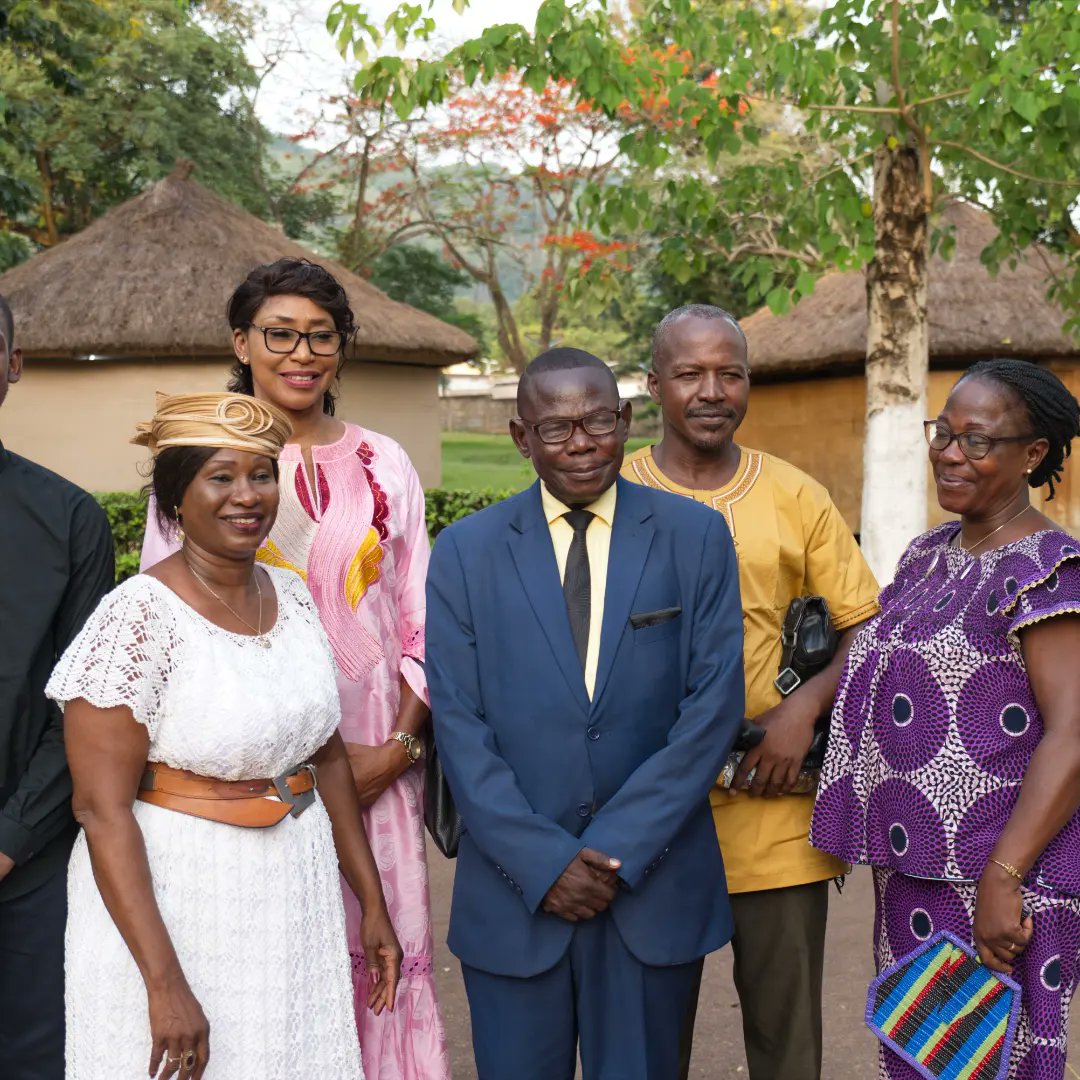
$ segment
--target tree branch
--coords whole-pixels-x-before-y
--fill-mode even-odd
[[[960,97],[966,97],[972,90],[975,86],[971,85],[961,89],[941,93],[917,100],[909,104],[908,108],[913,109],[940,101],[952,99]],[[1053,65],[1045,65],[1036,69],[1035,74],[1040,74],[1053,69]]]
[[[891,0],[891,66],[893,87],[901,116],[905,113],[904,94],[900,78],[900,60],[899,49],[900,43],[899,18],[900,0]]]
[[[891,106],[835,105],[802,104],[790,99],[743,93],[740,97],[769,104],[777,104],[804,110],[820,112],[844,112],[899,116],[901,109]]]
[[[935,140],[932,145],[951,148],[965,153],[989,166],[1014,176],[1031,182],[1069,189],[1080,189],[1080,178],[1064,181],[1041,177],[1028,173],[996,160],[964,144],[948,140]]]

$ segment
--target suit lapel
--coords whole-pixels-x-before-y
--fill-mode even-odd
[[[651,505],[638,487],[620,478],[617,482],[617,499],[611,539],[597,675],[592,701],[593,708],[599,702],[610,673],[631,612],[632,606],[651,546],[655,531],[651,519]]]
[[[549,528],[543,514],[538,482],[522,498],[520,512],[511,523],[509,546],[522,586],[537,617],[568,686],[584,710],[588,711],[589,701],[580,664],[574,644]]]

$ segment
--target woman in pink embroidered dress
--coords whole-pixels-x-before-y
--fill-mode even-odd
[[[354,1004],[367,1080],[446,1080],[450,1075],[444,1030],[436,996],[432,957],[433,943],[423,824],[423,771],[412,759],[429,718],[424,670],[424,588],[429,555],[422,488],[404,449],[387,437],[335,418],[333,390],[354,319],[341,285],[323,267],[291,258],[255,268],[233,294],[228,310],[237,360],[228,389],[272,402],[289,414],[295,436],[280,455],[280,508],[274,528],[257,555],[261,561],[294,571],[307,582],[335,654],[342,713],[341,725],[391,918],[404,952],[395,1010],[376,1016],[366,1007],[368,975],[359,938],[360,910],[348,889],[344,889],[349,947],[353,959]],[[145,568],[177,548],[177,539],[157,532],[152,511],[141,557]],[[289,691],[283,671],[282,694]]]

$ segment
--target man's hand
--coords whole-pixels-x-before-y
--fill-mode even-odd
[[[543,910],[571,922],[592,918],[606,909],[615,897],[618,887],[617,872],[621,867],[621,861],[586,847],[577,854],[545,896],[542,905]]]
[[[811,695],[801,696],[798,691],[758,717],[754,722],[766,730],[766,736],[759,745],[745,755],[731,785],[731,790],[744,790],[750,770],[756,768],[754,779],[748,789],[752,795],[778,796],[789,792],[796,784],[802,763],[812,743],[817,715],[816,702]]]
[[[15,866],[14,861],[8,856],[0,852],[0,881],[2,881]]]

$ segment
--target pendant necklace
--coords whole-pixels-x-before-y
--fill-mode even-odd
[[[253,580],[257,590],[259,607],[258,626],[254,626],[244,618],[215,591],[208,584],[185,557],[185,563],[192,574],[204,589],[208,593],[225,607],[236,619],[256,633],[254,640],[257,645],[264,649],[269,649],[272,643],[264,637],[262,627],[263,601],[261,588],[259,584],[256,570],[253,567]]]
[[[959,547],[970,554],[976,548],[980,546],[1000,531],[1031,509],[1031,505],[1027,505],[1019,512],[1008,519],[970,547],[966,547],[963,541],[962,531],[958,534],[959,540]]]

